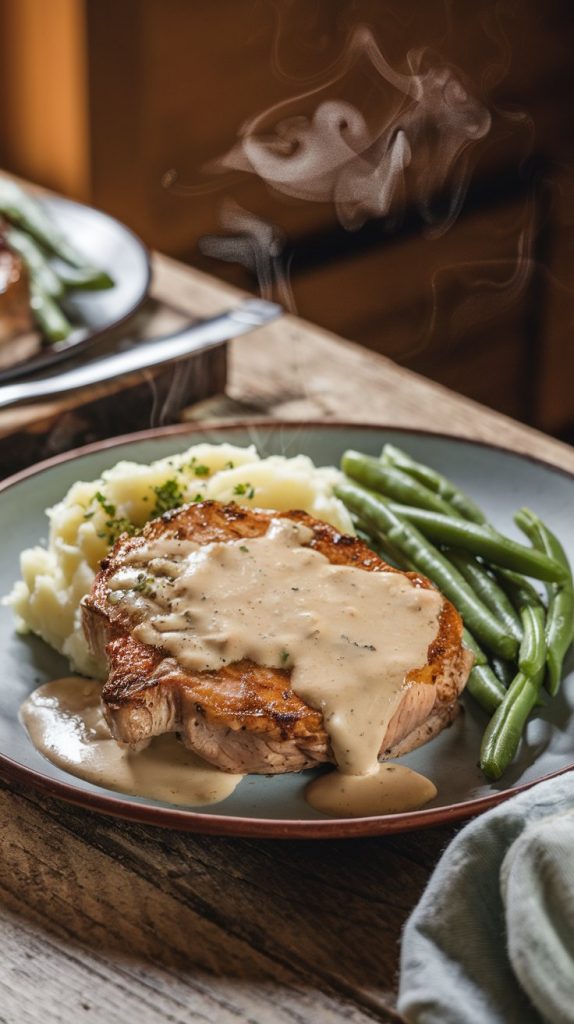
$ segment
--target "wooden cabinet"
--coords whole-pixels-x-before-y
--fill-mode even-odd
[[[567,0],[527,0],[519,5],[480,0],[474,4],[361,0],[276,0],[16,0],[0,0],[0,82],[8,112],[0,128],[0,157],[7,168],[103,208],[127,222],[149,244],[227,278],[255,287],[247,270],[201,255],[199,238],[220,231],[221,202],[227,198],[279,227],[285,236],[298,312],[492,406],[556,432],[574,422],[574,398],[570,386],[574,357],[568,332],[574,310],[570,282],[574,272],[572,153],[569,125],[573,86],[570,69],[574,30]],[[351,30],[368,24],[391,69],[408,72],[407,53],[417,51],[423,67],[448,66],[490,113],[493,126],[481,141],[460,154],[472,158],[461,215],[446,233],[431,237],[406,182],[404,215],[389,226],[384,219],[350,235],[339,228],[331,202],[308,202],[278,194],[249,174],[216,175],[205,166],[232,147],[243,123],[258,112],[320,86],[323,90],[288,108],[288,114],[310,114],[322,96],[349,100],[373,117],[390,109],[398,94],[365,63],[333,80]],[[164,188],[164,176],[175,168],[181,191]],[[436,152],[426,140],[425,160],[431,180]]]

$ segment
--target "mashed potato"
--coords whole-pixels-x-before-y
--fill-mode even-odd
[[[22,580],[17,582],[8,600],[15,612],[20,630],[34,632],[67,657],[76,671],[93,676],[102,676],[105,666],[96,664],[87,647],[81,627],[80,600],[91,588],[100,561],[120,534],[126,531],[134,533],[151,518],[179,505],[208,498],[250,506],[280,510],[301,509],[347,533],[354,533],[348,512],[332,491],[340,473],[334,468],[316,468],[310,459],[302,455],[291,458],[276,456],[261,459],[254,446],[241,448],[226,444],[216,445],[201,443],[186,451],[147,465],[124,461],[117,464],[96,481],[75,483],[60,503],[46,511],[51,525],[47,549],[39,546],[24,551],[21,556]]]

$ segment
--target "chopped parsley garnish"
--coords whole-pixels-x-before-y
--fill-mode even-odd
[[[179,507],[183,504],[185,500],[183,492],[178,482],[175,478],[170,478],[161,485],[153,488],[156,498],[156,504],[151,514],[150,518],[154,518],[161,515],[166,512]]]
[[[240,545],[239,550],[244,553],[248,553],[249,552],[249,548],[245,545]]]
[[[236,484],[233,491],[235,495],[241,496],[245,496],[249,499],[253,499],[255,492],[254,488],[249,482]]]
[[[208,477],[211,471],[210,467],[204,464],[197,464],[197,458],[194,456],[184,467],[180,467],[179,472],[182,472],[186,469],[192,470],[195,476],[202,477]]]
[[[97,501],[105,513],[110,517],[114,517],[116,513],[116,506],[107,501],[104,495],[99,491],[94,495],[94,500]]]
[[[98,531],[97,537],[104,538],[109,546],[113,545],[120,536],[125,533],[131,536],[139,532],[137,527],[128,519],[124,517],[119,517],[106,520],[105,524],[106,530]]]
[[[235,465],[233,461],[229,460],[224,464],[223,469],[224,470],[233,469]]]
[[[289,659],[290,656],[288,651],[282,651],[280,654],[280,659],[281,665],[285,665]]]
[[[112,503],[98,490],[92,500],[97,502],[103,511],[108,517],[105,521],[105,529],[99,530],[97,534],[100,538],[105,539],[109,546],[113,545],[120,535],[124,533],[133,535],[138,532],[137,528],[130,520],[125,517],[116,516],[116,506]],[[95,513],[95,509],[84,514],[84,519],[91,519]]]

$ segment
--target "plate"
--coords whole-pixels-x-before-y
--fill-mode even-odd
[[[322,837],[382,834],[439,824],[476,813],[534,782],[574,767],[574,660],[570,654],[560,695],[529,725],[518,757],[501,782],[488,785],[476,764],[486,717],[470,698],[465,704],[465,713],[434,740],[400,760],[431,778],[439,790],[436,799],[419,812],[356,819],[327,819],[307,806],[302,793],[313,772],[271,777],[247,776],[225,802],[198,811],[105,790],[64,773],[41,756],[32,745],[18,719],[18,709],[28,693],[39,684],[69,673],[67,663],[37,638],[15,635],[11,611],[3,606],[0,613],[0,644],[3,682],[0,691],[0,768],[2,774],[26,781],[54,795],[99,811],[149,823],[199,832],[270,837]],[[104,442],[52,460],[17,475],[0,485],[0,537],[9,538],[0,551],[0,590],[6,594],[19,575],[18,552],[46,536],[47,526],[44,509],[60,500],[74,481],[92,479],[120,459],[148,462],[182,450],[199,440],[224,441],[240,445],[255,443],[262,454],[307,454],[319,465],[336,464],[347,446],[377,455],[385,442],[395,443],[452,478],[483,506],[493,523],[511,535],[519,536],[512,523],[512,513],[525,503],[537,511],[560,536],[570,557],[574,559],[574,478],[546,464],[497,448],[444,436],[379,427],[338,424],[259,423],[230,425],[223,428],[174,427]]]
[[[131,317],[147,296],[151,278],[148,251],[138,237],[127,227],[103,212],[62,197],[42,197],[42,202],[63,232],[86,257],[88,261],[109,272],[115,283],[113,287],[99,291],[79,290],[68,293],[61,305],[76,328],[66,340],[42,349],[38,355],[0,371],[0,382],[46,369],[62,360],[79,354],[99,339],[102,335]]]

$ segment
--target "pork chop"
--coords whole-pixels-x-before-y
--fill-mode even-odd
[[[84,631],[93,654],[107,658],[109,672],[102,696],[105,715],[115,739],[138,749],[155,736],[175,730],[184,744],[221,769],[232,772],[277,773],[302,770],[334,759],[321,711],[305,702],[290,686],[290,669],[266,667],[245,659],[208,671],[185,670],[167,650],[144,643],[133,634],[144,612],[113,599],[112,577],[138,562],[138,551],[160,540],[173,543],[190,541],[197,545],[262,538],[273,520],[288,519],[310,529],[309,547],[319,552],[333,565],[351,566],[359,572],[393,572],[408,578],[414,588],[435,588],[426,578],[415,573],[404,573],[387,565],[359,539],[338,533],[334,528],[299,511],[281,512],[251,509],[209,501],[180,508],[148,523],[139,537],[122,536],[102,564],[90,594],[82,602]],[[462,621],[456,609],[443,597],[436,636],[428,649],[426,664],[407,673],[400,702],[383,737],[380,758],[394,757],[424,743],[452,721],[459,709],[458,697],[466,682],[473,658],[462,644]]]

